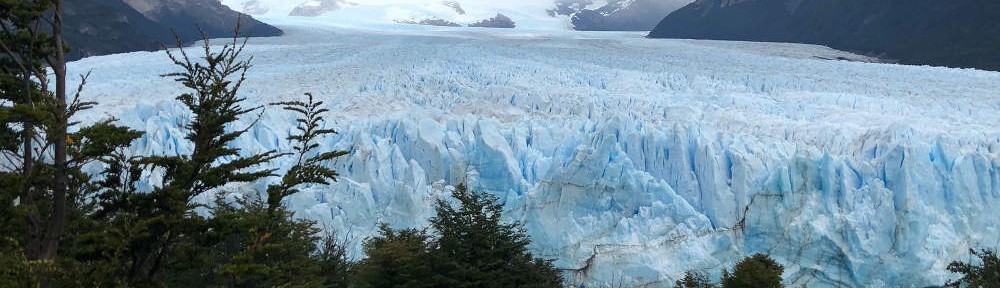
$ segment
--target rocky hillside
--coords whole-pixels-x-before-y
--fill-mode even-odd
[[[169,29],[176,30],[179,35],[186,40],[195,40],[201,37],[200,28],[211,37],[231,37],[238,20],[240,21],[241,31],[245,36],[273,36],[280,35],[281,31],[276,28],[255,20],[251,17],[232,10],[217,0],[125,0],[123,1],[150,19]]]
[[[202,30],[211,38],[232,37],[236,22],[241,18],[242,36],[279,36],[282,32],[278,29],[231,10],[216,0],[65,0],[65,22],[66,38],[71,50],[67,57],[72,60],[92,56],[137,51],[147,51],[160,49],[162,45],[173,46],[175,41],[174,32],[186,43],[200,39]]]
[[[469,27],[494,28],[516,28],[516,22],[509,17],[502,14],[498,14],[491,18],[482,20],[474,23],[469,24]]]
[[[826,45],[838,49],[870,55],[906,64],[924,64],[940,66],[977,68],[991,70],[1000,70],[1000,21],[1000,1],[990,0],[836,0],[700,0],[668,15],[648,36],[655,38],[685,38],[802,43]]]

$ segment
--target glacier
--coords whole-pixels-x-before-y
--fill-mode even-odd
[[[311,186],[286,200],[297,214],[353,240],[353,257],[360,257],[360,240],[372,234],[380,221],[395,227],[420,227],[433,213],[433,203],[460,182],[501,197],[509,220],[523,222],[532,238],[532,249],[564,270],[568,285],[666,287],[690,269],[715,275],[748,253],[768,253],[786,267],[784,280],[791,287],[919,287],[941,284],[953,276],[944,269],[949,261],[966,258],[968,248],[1000,246],[995,210],[1000,206],[1000,72],[869,63],[872,59],[818,46],[788,44],[646,39],[639,33],[468,29],[390,25],[368,28],[332,24],[322,19],[269,19],[287,32],[283,37],[251,39],[247,50],[256,63],[241,91],[252,105],[294,99],[313,92],[333,109],[329,126],[340,132],[321,144],[324,149],[349,150],[351,154],[329,164],[343,176],[330,186]],[[158,155],[190,152],[181,130],[190,113],[172,100],[184,87],[158,75],[175,71],[163,52],[140,52],[88,58],[68,64],[72,74],[92,73],[82,96],[101,105],[80,115],[85,123],[114,117],[123,124],[148,133],[133,146],[135,154]],[[285,138],[294,126],[292,116],[272,108],[236,145],[248,152],[290,148]],[[228,186],[218,192],[241,196],[258,192],[264,182]],[[291,158],[274,164],[287,167]]]

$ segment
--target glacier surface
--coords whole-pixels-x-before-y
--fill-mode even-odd
[[[716,275],[745,254],[768,253],[785,265],[786,284],[795,287],[903,287],[937,285],[952,277],[944,268],[950,260],[965,259],[967,248],[999,246],[996,211],[1000,204],[1000,91],[1000,72],[863,63],[864,57],[810,45],[643,39],[640,33],[585,33],[400,26],[379,29],[349,28],[300,20],[275,21],[288,35],[249,40],[255,65],[241,93],[256,104],[295,99],[307,91],[319,96],[333,109],[331,126],[341,133],[323,143],[323,148],[349,150],[352,154],[329,164],[344,176],[331,186],[313,186],[287,200],[298,215],[358,240],[371,234],[379,221],[401,228],[423,225],[433,213],[432,203],[460,181],[502,198],[510,220],[524,222],[538,254],[556,259],[571,285],[667,286],[689,269]],[[102,104],[81,117],[88,122],[115,116],[124,124],[148,132],[133,148],[140,154],[182,154],[191,150],[180,129],[190,114],[173,100],[184,88],[158,75],[175,71],[162,51],[91,57],[70,64],[71,73],[93,72],[83,96]],[[271,108],[237,145],[248,152],[290,148],[285,139],[294,125],[291,116]],[[254,194],[264,183],[228,186],[220,193]],[[860,61],[828,61],[839,57]]]

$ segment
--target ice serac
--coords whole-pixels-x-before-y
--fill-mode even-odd
[[[433,203],[459,182],[501,197],[510,220],[525,222],[539,256],[552,257],[573,285],[667,286],[690,269],[715,274],[749,253],[768,253],[786,266],[785,283],[792,287],[902,287],[940,285],[951,276],[944,268],[950,260],[965,259],[967,248],[1000,244],[994,212],[1000,205],[1000,127],[999,72],[822,60],[866,58],[818,46],[685,40],[649,40],[636,33],[528,33],[516,30],[432,31],[406,25],[379,32],[296,24],[280,25],[289,33],[279,38],[250,39],[256,63],[242,91],[254,104],[288,100],[309,91],[321,96],[333,110],[334,127],[341,133],[321,144],[324,149],[350,150],[350,155],[329,164],[344,176],[332,186],[309,186],[287,202],[298,214],[358,239],[373,234],[378,221],[401,227],[422,226],[433,213]],[[171,100],[183,88],[157,76],[173,70],[161,53],[139,53],[86,59],[70,64],[73,71],[94,71],[85,95],[103,103],[81,120],[92,121],[112,115],[149,134],[135,144],[136,154],[180,154],[191,150],[180,129],[189,114]],[[290,115],[271,110],[237,145],[250,152],[289,148],[285,138],[294,125]],[[228,186],[220,193],[253,194],[264,183]],[[287,168],[289,158],[275,165]]]

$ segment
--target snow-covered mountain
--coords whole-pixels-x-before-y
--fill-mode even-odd
[[[949,276],[944,267],[951,260],[964,258],[969,247],[991,247],[1000,242],[996,213],[1000,198],[1000,72],[864,63],[865,57],[809,45],[646,39],[640,33],[534,32],[519,30],[455,30],[399,25],[384,29],[327,27],[327,20],[296,18],[274,22],[288,33],[283,37],[252,39],[247,50],[257,61],[242,92],[253,104],[295,99],[307,91],[322,97],[331,107],[339,135],[322,144],[324,149],[349,149],[351,155],[329,164],[344,176],[334,185],[309,187],[287,201],[296,212],[359,240],[371,234],[379,221],[401,228],[422,225],[433,212],[432,202],[460,181],[503,198],[509,219],[524,222],[541,256],[554,257],[572,284],[667,286],[689,269],[716,274],[745,254],[767,252],[784,265],[786,284],[792,287],[910,287],[942,284]],[[112,116],[148,134],[135,144],[136,154],[183,154],[191,149],[180,129],[190,114],[173,100],[184,88],[158,75],[176,70],[162,53],[139,53],[88,58],[70,64],[71,73],[94,71],[83,96],[101,102],[99,109],[88,110],[81,121],[95,121]],[[285,138],[294,125],[290,115],[270,110],[237,144],[248,152],[289,148]],[[264,183],[228,186],[222,193],[237,195],[252,193]]]
[[[524,0],[504,1],[482,0],[274,0],[222,0],[233,9],[253,15],[280,17],[289,15],[349,19],[356,25],[366,23],[419,23],[423,21],[441,23],[467,25],[491,18],[498,14],[510,17],[513,22],[523,24],[516,26],[531,29],[560,29],[623,31],[649,31],[668,14],[694,0],[620,0],[604,1],[582,0]]]
[[[589,31],[650,31],[668,14],[684,6],[693,2],[693,0],[617,0],[605,1],[583,0],[556,0],[557,9],[553,10],[553,14],[570,16],[574,30]]]
[[[425,20],[437,20],[466,26],[495,18],[499,14],[509,18],[515,22],[517,27],[529,29],[563,30],[568,28],[568,20],[564,17],[552,17],[545,12],[553,7],[553,0],[527,1],[459,0],[455,1],[427,0],[223,0],[223,3],[235,9],[249,14],[267,17],[302,16],[318,17],[346,25],[367,27],[397,23],[418,23]]]

